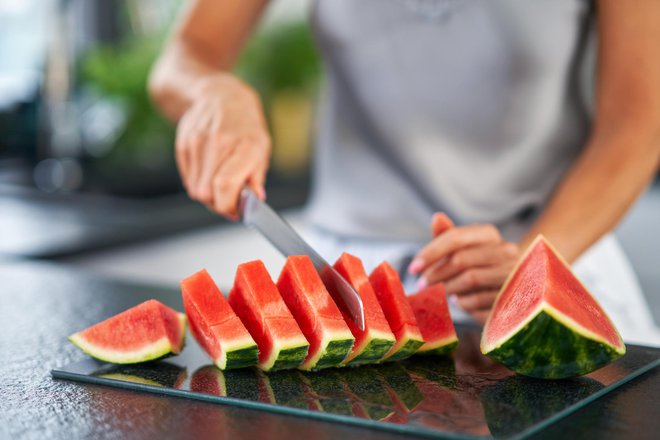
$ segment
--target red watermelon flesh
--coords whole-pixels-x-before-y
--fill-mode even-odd
[[[211,358],[216,366],[222,370],[257,365],[258,351],[256,343],[224,297],[207,271],[204,269],[181,281],[182,294],[184,306],[190,325],[192,335]]]
[[[259,367],[265,371],[298,367],[306,358],[309,348],[309,344],[268,273],[263,263],[257,260],[239,265],[236,273],[235,284],[229,295],[229,302],[258,345],[259,349]]]
[[[120,364],[127,364],[143,362],[157,359],[172,354],[178,354],[184,346],[186,317],[156,300],[149,300],[75,334],[71,335],[69,339],[86,353],[93,357],[103,361]]]
[[[415,294],[408,297],[409,302],[412,308],[423,338],[425,342],[418,351],[420,353],[444,355],[450,353],[456,348],[458,341],[455,329],[450,314],[446,299],[446,295],[444,285],[440,284],[435,284]]]
[[[625,353],[625,346],[615,327],[599,304],[572,272],[569,266],[543,237],[539,236],[531,245],[512,272],[499,293],[483,331],[481,345],[482,352],[497,360],[520,374],[543,378],[561,378],[585,374],[602,366]]]
[[[517,328],[544,303],[598,338],[616,347],[623,347],[623,343],[616,329],[595,299],[575,277],[565,264],[551,248],[547,241],[540,239],[535,244],[515,272],[494,306],[484,340],[485,345],[490,346],[506,336]]]
[[[388,323],[360,259],[345,252],[334,264],[334,268],[350,283],[360,296],[364,306],[365,330],[361,330],[343,310],[344,318],[355,338],[355,342],[351,352],[344,362],[344,365],[357,365],[378,362],[387,354],[396,341]]]
[[[289,256],[278,280],[277,286],[282,297],[310,344],[310,348],[306,359],[299,368],[307,370],[338,366],[350,352],[354,342],[354,338],[342,316],[339,309],[326,289],[320,277],[308,256]]]
[[[411,356],[421,347],[424,342],[411,306],[406,297],[398,272],[387,262],[383,262],[371,272],[369,280],[391,329],[396,337],[396,342],[383,360],[400,360]]]

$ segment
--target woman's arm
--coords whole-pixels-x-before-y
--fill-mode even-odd
[[[167,116],[178,122],[176,144],[177,165],[185,187],[190,196],[227,217],[235,217],[240,188],[247,184],[263,197],[263,187],[270,154],[270,139],[259,98],[253,90],[230,72],[240,50],[266,5],[266,0],[221,1],[217,0],[191,0],[178,21],[174,31],[152,71],[149,82],[150,95]]]
[[[538,233],[544,233],[570,263],[619,222],[656,173],[660,162],[660,2],[652,0],[631,2],[611,0],[600,0],[598,4],[599,48],[595,122],[591,137],[584,151],[559,185],[545,210],[522,242],[523,247],[531,242]]]
[[[438,233],[434,231],[435,238],[421,250],[411,264],[409,272],[421,274],[420,286],[444,281],[449,294],[478,321],[484,322],[495,296],[521,252],[539,232],[545,234],[568,261],[572,261],[617,224],[657,171],[660,160],[660,2],[653,0],[630,2],[611,0],[599,0],[598,5],[599,35],[599,57],[595,122],[590,139],[583,152],[558,186],[549,203],[519,246],[504,241],[493,225],[472,225],[460,227],[448,227]]]

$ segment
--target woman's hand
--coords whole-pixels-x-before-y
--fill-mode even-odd
[[[454,227],[449,219],[443,214],[435,214],[432,226],[434,237],[416,256],[410,264],[409,270],[410,274],[420,274],[418,288],[441,282],[445,284],[446,291],[450,298],[454,297],[458,305],[467,312],[477,321],[483,325],[499,290],[518,260],[520,253],[519,247],[514,243],[503,240],[497,228],[490,224]]]
[[[237,208],[240,192],[245,185],[250,186],[261,199],[265,198],[264,183],[270,157],[271,143],[259,98],[253,90],[238,79],[227,73],[203,79],[197,86],[193,103],[180,119],[177,129],[176,144],[176,160],[183,183],[190,197],[203,203],[218,213],[231,219],[238,219]]]

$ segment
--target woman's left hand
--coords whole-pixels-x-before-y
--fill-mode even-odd
[[[418,253],[409,266],[409,273],[420,275],[417,287],[421,289],[429,285],[442,282],[450,299],[454,297],[458,305],[480,323],[484,324],[499,290],[518,260],[520,253],[519,247],[514,243],[503,240],[497,228],[489,224],[441,228],[433,227],[435,237]]]

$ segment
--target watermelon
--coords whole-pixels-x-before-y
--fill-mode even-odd
[[[458,345],[458,341],[455,329],[450,314],[446,299],[444,285],[440,284],[435,284],[415,294],[408,297],[409,302],[412,308],[425,343],[419,348],[418,353],[423,354],[447,355],[453,352]]]
[[[423,339],[411,306],[406,297],[398,272],[387,262],[384,262],[373,270],[369,277],[370,282],[390,327],[396,338],[396,342],[382,360],[389,361],[399,360],[407,358],[414,354],[424,343]]]
[[[252,261],[238,266],[234,286],[229,295],[229,302],[258,345],[259,349],[259,361],[258,366],[265,371],[293,368],[300,366],[306,358],[309,348],[308,342],[272,280],[264,265],[261,261]]]
[[[152,299],[131,308],[86,329],[69,336],[69,340],[90,356],[103,361],[118,364],[129,364],[149,361],[180,353],[184,346],[186,321],[185,315],[174,310],[157,301]]]
[[[343,253],[335,263],[334,268],[350,283],[360,296],[364,306],[364,330],[360,329],[346,313],[342,310],[345,319],[355,339],[353,347],[351,352],[342,364],[352,366],[378,362],[386,355],[395,343],[396,339],[389,326],[360,259],[347,253]]]
[[[497,297],[483,331],[480,351],[518,373],[527,376],[550,379],[566,378],[585,374],[600,368],[625,353],[625,346],[615,327],[598,303],[572,272],[569,266],[543,236],[539,236],[530,246],[507,279]]]
[[[258,349],[256,343],[220,291],[207,271],[204,269],[181,281],[183,303],[193,336],[218,368],[222,370],[256,365],[258,360]]]
[[[306,359],[299,368],[303,370],[309,370],[337,366],[348,356],[354,343],[355,339],[343,318],[339,309],[326,289],[321,279],[308,256],[289,256],[278,280],[277,286],[282,297],[310,344],[310,348]]]

